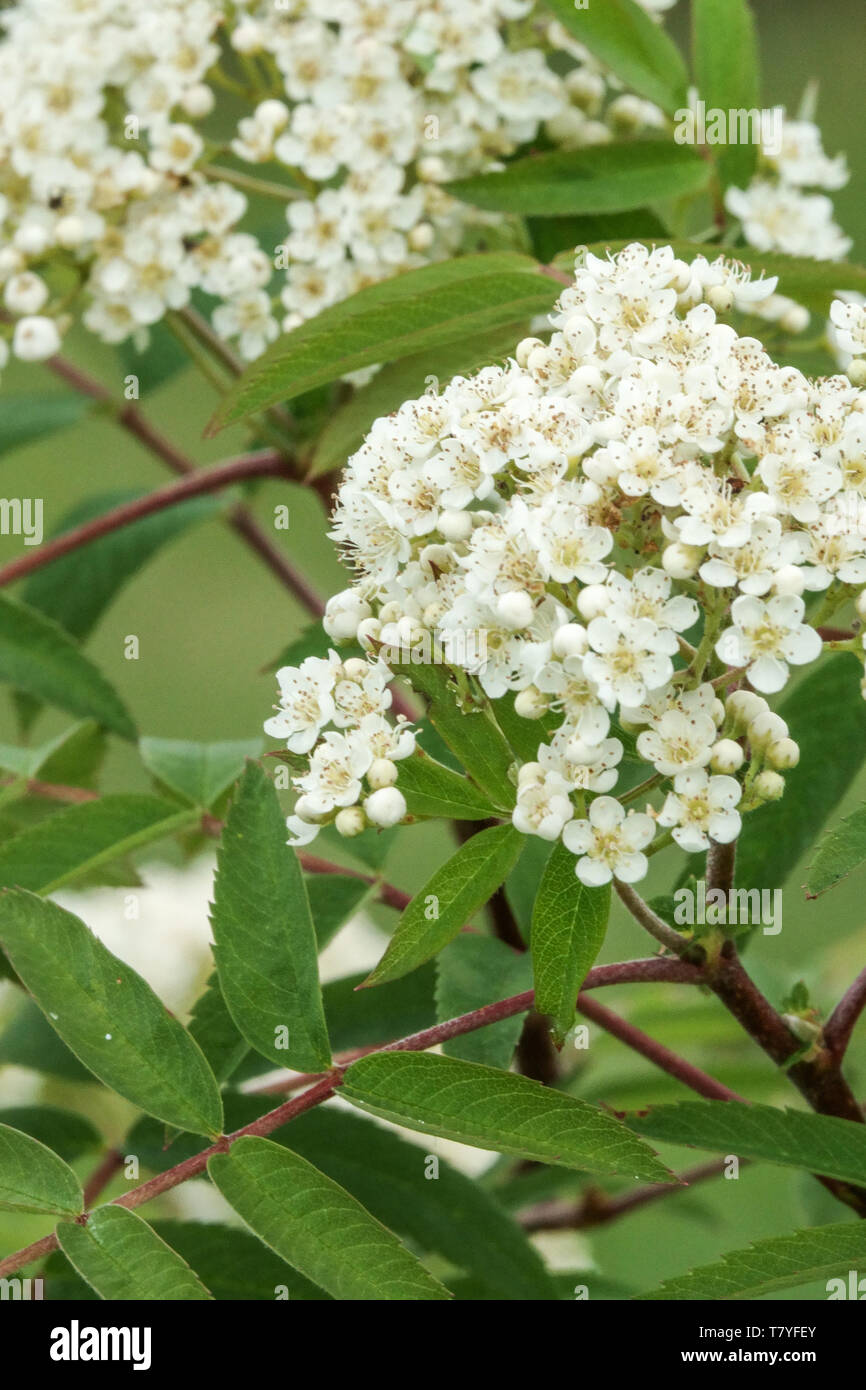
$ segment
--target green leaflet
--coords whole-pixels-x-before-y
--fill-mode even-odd
[[[515,161],[502,170],[454,181],[445,186],[452,195],[481,208],[530,215],[542,206],[547,216],[615,213],[651,202],[701,192],[709,182],[711,168],[692,148],[657,140],[597,146],[582,150],[534,155]]]
[[[534,905],[531,932],[531,946],[535,985],[535,1006],[538,1012],[552,1017],[556,1041],[561,1044],[574,1022],[577,995],[604,942],[610,908],[611,892],[609,885],[601,888],[587,888],[575,877],[575,856],[558,841],[548,859]]]
[[[222,1107],[217,1083],[196,1043],[135,971],[112,955],[76,916],[30,893],[6,890],[0,896],[0,942],[19,976],[66,1045],[100,1080],[142,1109],[172,1125],[212,1137],[222,1129]]]
[[[705,103],[707,110],[720,109],[726,113],[738,110],[750,111],[758,108],[760,99],[760,75],[755,21],[748,0],[692,0],[692,31],[695,77],[699,96]],[[757,145],[752,139],[706,146],[716,162],[723,183],[745,187],[754,172],[757,160]]]
[[[356,1199],[305,1160],[272,1141],[256,1138],[242,1138],[233,1145],[229,1153],[211,1158],[207,1169],[216,1187],[255,1234],[307,1278],[340,1300],[444,1300],[451,1296],[401,1244],[397,1238],[364,1209]]]
[[[48,1147],[22,1131],[0,1123],[0,1207],[17,1211],[48,1212],[63,1215],[78,1215],[83,1209],[83,1193],[77,1177],[64,1161]]]
[[[290,1066],[302,1071],[324,1070],[330,1063],[330,1051],[318,978],[315,934],[303,876],[294,852],[286,843],[285,823],[273,785],[258,764],[250,762],[237,788],[220,843],[211,917],[220,987],[231,1017],[244,1038],[275,1066]]]
[[[127,739],[135,739],[136,731],[132,719],[115,691],[92,663],[57,624],[20,602],[0,595],[0,679],[28,695],[45,701],[82,718],[91,718],[111,732]]]
[[[362,1109],[408,1127],[500,1153],[600,1173],[623,1173],[657,1182],[676,1181],[649,1147],[638,1141],[623,1124],[604,1111],[519,1075],[449,1057],[397,1051],[370,1055],[351,1065],[346,1074],[340,1095]]]
[[[547,0],[547,6],[570,33],[632,90],[655,103],[670,115],[685,104],[688,77],[683,60],[674,42],[635,0],[606,0],[576,9],[573,0]]]
[[[142,737],[139,744],[142,761],[155,778],[163,785],[193,805],[208,810],[243,772],[246,759],[260,756],[262,749],[262,739],[207,743]]]
[[[132,851],[190,826],[197,819],[194,813],[178,810],[176,804],[148,796],[130,795],[111,795],[65,808],[0,845],[0,885],[15,886],[46,894]]]
[[[384,983],[407,973],[431,958],[459,932],[461,928],[492,895],[505,879],[516,861],[522,847],[522,836],[510,824],[488,828],[474,835],[437,871],[402,913],[397,928],[385,953],[365,983],[371,985]]]
[[[419,748],[413,756],[400,762],[397,786],[405,797],[409,813],[414,816],[427,817],[439,817],[468,820],[483,820],[496,816],[496,809],[486,797],[466,778],[430,757]]]
[[[557,296],[557,285],[539,272],[537,265],[530,257],[505,252],[468,256],[411,270],[364,289],[280,338],[259,360],[249,367],[224,399],[209,428],[212,433],[233,422],[276,403],[290,399],[363,366],[394,361],[550,310]]]
[[[222,504],[219,498],[200,497],[151,515],[89,543],[29,576],[22,591],[26,603],[56,622],[69,634],[81,642],[87,637],[124,586],[163,547],[198,522],[218,514]],[[95,518],[119,505],[144,495],[142,490],[126,490],[104,493],[88,498],[65,514],[53,535],[63,533]]]
[[[861,806],[824,835],[819,842],[807,875],[806,888],[808,897],[816,897],[829,889],[862,864],[866,858],[866,806]]]
[[[699,1101],[667,1106],[657,1106],[628,1120],[632,1128],[655,1141],[686,1145],[811,1171],[846,1182],[866,1185],[866,1127],[843,1119],[755,1104],[743,1105],[717,1101]]]
[[[866,1226],[862,1223],[842,1223],[795,1232],[790,1235],[770,1238],[725,1255],[718,1263],[700,1267],[687,1274],[666,1281],[657,1289],[637,1296],[642,1300],[732,1300],[757,1297],[819,1279],[834,1278],[847,1284],[848,1268],[858,1268],[866,1257]]]
[[[529,990],[531,986],[531,963],[527,953],[519,953],[493,937],[467,933],[458,936],[438,955],[436,993],[437,1021],[441,1022],[464,1014],[495,1001]],[[448,1055],[504,1069],[508,1068],[525,1021],[525,1012],[446,1042],[442,1049]]]
[[[211,1295],[185,1261],[163,1241],[143,1219],[131,1211],[117,1205],[105,1205],[92,1212],[85,1226],[62,1221],[56,1230],[60,1247],[73,1266],[103,1299],[113,1301],[198,1301],[210,1299]]]
[[[379,1221],[411,1241],[414,1249],[435,1252],[457,1266],[475,1273],[489,1296],[510,1299],[545,1299],[553,1296],[551,1282],[536,1251],[514,1222],[502,1211],[477,1180],[471,1179],[439,1157],[433,1176],[430,1159],[436,1157],[402,1137],[355,1113],[320,1107],[296,1119],[283,1133],[285,1143],[356,1197]]]

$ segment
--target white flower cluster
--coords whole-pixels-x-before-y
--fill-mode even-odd
[[[820,130],[811,120],[786,118],[782,122],[780,148],[775,151],[769,133],[765,131],[765,142],[759,153],[759,170],[746,189],[729,188],[725,200],[727,209],[740,220],[746,240],[759,251],[774,251],[821,260],[837,260],[846,257],[852,243],[835,223],[833,203],[826,193],[839,190],[849,181],[845,156],[829,157],[823,151]]]
[[[251,360],[280,332],[365,285],[460,248],[468,226],[490,220],[446,195],[440,184],[449,177],[492,167],[547,126],[550,139],[566,148],[606,140],[625,122],[630,129],[662,120],[657,109],[627,94],[532,0],[193,0],[74,0],[21,0],[2,11],[0,53],[0,281],[5,309],[14,317],[12,352],[23,360],[42,360],[56,351],[82,294],[85,325],[107,343],[146,338],[148,328],[200,290],[215,300],[213,327]],[[249,206],[244,190],[266,164],[288,219],[284,243],[266,246],[242,224]],[[555,51],[572,67],[564,78],[547,61]],[[248,111],[227,128],[225,103]],[[0,367],[9,348],[0,336]]]
[[[482,213],[450,197],[442,186],[448,179],[492,168],[539,136],[567,150],[667,126],[658,108],[628,92],[535,0],[166,0],[143,6],[131,0],[20,0],[2,11],[0,53],[0,290],[11,324],[0,330],[0,368],[11,350],[20,360],[43,360],[54,353],[77,313],[102,341],[146,343],[149,328],[199,292],[211,298],[213,328],[251,361],[279,334],[359,289],[392,274],[470,248],[502,216]],[[816,126],[790,121],[781,156],[745,190],[732,190],[728,200],[752,244],[824,257],[842,255],[848,244],[834,226],[828,198],[801,193],[802,186],[837,187],[845,180],[844,162],[823,156]],[[280,194],[288,225],[279,244],[255,226],[246,192],[255,185]],[[776,297],[762,311],[795,332],[807,323],[806,310]],[[656,18],[673,0],[641,0]]]
[[[340,807],[359,806],[364,768],[387,759],[412,751],[408,730],[386,730],[388,663],[439,660],[455,673],[460,698],[496,708],[512,697],[517,715],[540,721],[536,759],[516,765],[514,824],[523,832],[566,841],[587,884],[642,877],[656,822],[688,850],[737,836],[740,811],[782,794],[781,771],[797,763],[798,748],[761,695],[781,691],[793,667],[814,661],[823,649],[817,626],[854,597],[866,617],[866,393],[842,375],[816,381],[772,361],[759,342],[720,321],[712,303],[747,310],[775,291],[775,284],[726,259],[679,261],[671,248],[633,245],[605,261],[588,255],[555,307],[551,340],[525,339],[504,366],[490,366],[379,419],[345,470],[331,533],[357,571],[354,585],[329,601],[324,627],[335,642],[356,638],[370,655],[341,664],[337,655],[280,673],[283,709],[266,727],[297,753],[313,751],[296,812],[308,837]],[[628,737],[637,735],[632,753],[667,798],[656,813],[628,813],[614,796]],[[357,733],[318,735],[328,721]],[[853,335],[863,331],[861,312],[844,320]]]

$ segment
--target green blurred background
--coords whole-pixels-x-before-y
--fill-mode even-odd
[[[276,694],[273,676],[261,672],[308,620],[298,606],[225,524],[215,519],[195,526],[162,551],[117,598],[88,642],[88,651],[117,688],[146,735],[203,740],[256,736]],[[845,1219],[846,1212],[807,1177],[757,1166],[733,1182],[716,1182],[653,1207],[570,1245],[570,1262],[591,1257],[608,1278],[643,1286],[752,1240],[814,1222]],[[847,152],[852,175],[849,187],[835,196],[838,220],[854,241],[851,259],[866,260],[866,153],[863,142],[862,70],[866,17],[862,0],[756,0],[763,60],[765,104],[783,103],[794,113],[809,79],[819,81],[818,118],[828,153]],[[821,1004],[829,1005],[862,965],[866,950],[865,878],[856,876],[819,902],[804,901],[802,864],[793,870],[785,894],[783,932],[754,942],[748,958],[759,983],[778,1001],[796,979],[807,979]],[[4,495],[44,497],[46,532],[54,530],[67,508],[89,496],[121,488],[152,488],[166,480],[166,471],[131,436],[97,415],[47,439],[2,455]],[[796,1094],[747,1043],[744,1047],[713,1001],[661,989],[651,997],[623,989],[604,996],[647,1030],[756,1098],[796,1103]],[[271,527],[275,505],[289,504],[292,527],[277,539],[324,595],[345,584],[327,535],[324,511],[314,494],[296,485],[268,483],[257,488],[251,504],[264,526]],[[199,463],[242,452],[247,441],[238,430],[205,443],[201,435],[217,397],[190,368],[150,391],[142,378],[142,408]],[[685,1096],[677,1087],[594,1032],[591,1068],[579,1093],[628,1105]],[[444,827],[406,832],[387,862],[387,876],[407,890],[416,889],[451,847]],[[67,353],[116,391],[126,370],[117,353],[79,337],[67,342]],[[112,741],[104,782],[108,789],[145,790],[149,786],[134,751]],[[47,370],[13,365],[4,373],[2,395],[63,389]],[[647,948],[636,927],[616,914],[605,949],[605,960],[640,954]],[[866,1027],[851,1054],[852,1079],[866,1089]],[[669,852],[656,862],[648,894],[668,886],[675,865]],[[0,699],[0,740],[17,740],[11,701]],[[688,8],[681,2],[668,21],[673,34],[687,42]],[[34,731],[40,741],[69,722],[46,712]],[[0,561],[20,553],[20,539],[0,537]],[[124,660],[124,640],[133,633],[139,638],[140,659]],[[866,779],[861,779],[837,813],[862,800]],[[792,1298],[823,1297],[823,1286],[794,1292]],[[682,1153],[668,1156],[684,1167],[701,1157]]]

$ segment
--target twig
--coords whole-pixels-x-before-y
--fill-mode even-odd
[[[706,858],[706,891],[719,890],[724,893],[726,900],[733,886],[734,880],[737,840],[723,845],[711,839]]]
[[[0,569],[0,588],[13,582],[108,534],[118,531],[146,517],[178,505],[194,497],[217,491],[245,479],[257,477],[289,476],[283,456],[273,450],[265,450],[228,460],[209,468],[198,469],[146,495],[122,504],[56,537],[12,560]]]
[[[596,1001],[585,997],[583,990],[577,999],[577,1008],[581,1013],[658,1067],[694,1091],[708,1099],[743,1102],[744,1098],[702,1071]]]
[[[857,1022],[866,1004],[866,967],[856,978],[836,1006],[824,1028],[824,1042],[827,1049],[838,1063],[844,1056]]]
[[[620,1217],[701,1182],[722,1175],[726,1166],[726,1160],[714,1160],[685,1171],[678,1179],[678,1184],[650,1184],[627,1193],[611,1196],[598,1188],[590,1187],[578,1202],[554,1200],[539,1203],[516,1215],[518,1224],[529,1233],[547,1230],[583,1230],[612,1222]]]

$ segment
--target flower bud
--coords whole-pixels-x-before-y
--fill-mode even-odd
[[[798,334],[804,332],[809,325],[810,317],[808,310],[802,305],[792,303],[786,310],[779,320],[779,325],[785,333]]]
[[[558,629],[554,636],[552,644],[553,655],[561,659],[566,659],[573,656],[582,656],[588,649],[588,640],[586,630],[582,625],[575,623],[567,623]]]
[[[727,313],[733,305],[734,299],[733,292],[725,285],[715,285],[706,290],[704,299],[716,312]]]
[[[323,623],[324,631],[336,642],[347,641],[355,638],[362,620],[370,618],[372,610],[367,602],[350,588],[335,595],[327,601]]]
[[[577,607],[583,617],[588,621],[603,614],[607,610],[611,597],[611,591],[603,584],[591,584],[582,589],[577,598]]]
[[[366,775],[367,781],[371,789],[376,790],[393,786],[397,782],[398,772],[396,764],[388,758],[377,758],[372,763]]]
[[[19,319],[15,326],[12,345],[13,354],[21,361],[42,361],[54,355],[60,347],[60,335],[56,324],[52,319],[42,316],[29,316]]]
[[[181,104],[185,112],[194,119],[199,119],[208,115],[213,109],[215,102],[214,92],[204,83],[198,83],[187,89],[181,100]]]
[[[543,343],[539,338],[527,337],[520,341],[515,349],[514,356],[519,366],[526,368],[528,364],[529,357],[533,350],[540,347],[544,347]]]
[[[416,252],[423,252],[429,250],[433,243],[435,236],[434,227],[428,222],[420,222],[413,227],[408,234],[407,239],[410,249]]]
[[[336,817],[334,824],[338,834],[345,838],[352,838],[362,833],[367,825],[367,819],[360,805],[341,809]]]
[[[372,824],[382,828],[387,828],[397,824],[404,818],[407,812],[406,802],[401,792],[394,786],[386,786],[374,791],[364,802],[364,810],[368,819]]]
[[[753,747],[766,747],[771,743],[788,737],[788,726],[782,718],[769,710],[762,712],[749,721],[748,728],[748,737]]]
[[[534,612],[534,607],[531,597],[526,591],[514,590],[500,596],[496,605],[496,613],[503,625],[510,630],[517,631],[526,628],[531,623]]]
[[[784,795],[785,785],[784,779],[778,772],[766,770],[757,776],[753,784],[754,791],[762,800],[769,801],[780,799]]]
[[[4,291],[4,301],[7,308],[14,314],[37,314],[48,298],[48,289],[44,282],[38,275],[26,271],[11,277],[7,282]]]
[[[370,670],[369,664],[361,658],[355,657],[346,660],[343,664],[343,673],[345,678],[351,681],[360,682],[364,680]]]
[[[862,358],[854,358],[847,367],[846,373],[852,384],[859,387],[866,386],[866,361]]]
[[[738,690],[728,696],[726,702],[726,708],[728,715],[739,729],[745,731],[750,721],[769,709],[768,702],[752,691]]]
[[[517,714],[526,719],[537,719],[542,717],[549,707],[548,697],[535,686],[531,685],[516,695],[514,707]]]
[[[446,541],[456,543],[464,541],[471,535],[473,528],[471,513],[454,509],[441,511],[438,522],[438,530]]]
[[[744,764],[745,755],[740,744],[731,739],[721,739],[712,747],[710,760],[713,771],[722,774],[733,774]]]
[[[767,761],[774,769],[785,770],[795,767],[799,763],[800,751],[798,744],[791,738],[786,737],[775,740],[767,747],[765,755]]]
[[[866,589],[862,589],[857,596],[855,603],[855,607],[858,617],[862,620],[866,620]]]
[[[803,593],[805,586],[805,577],[801,569],[794,565],[787,565],[779,569],[774,576],[773,585],[773,592],[780,595],[792,595],[799,596]]]
[[[675,579],[681,580],[693,577],[696,573],[700,564],[703,553],[701,549],[684,545],[679,542],[675,542],[665,548],[662,554],[662,566],[666,573]]]

